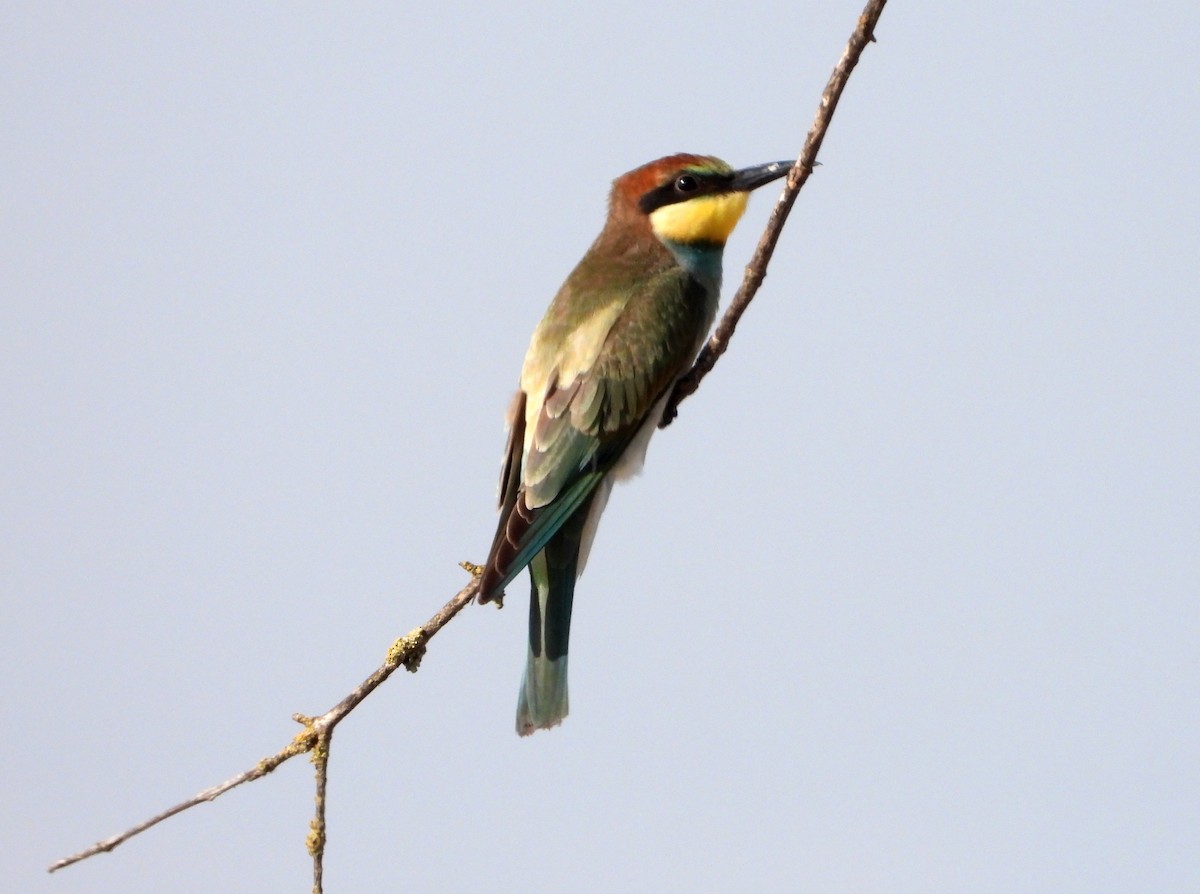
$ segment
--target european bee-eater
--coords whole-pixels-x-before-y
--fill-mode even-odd
[[[714,157],[677,154],[646,164],[619,177],[613,184],[605,227],[558,292],[532,336],[508,419],[509,433],[500,483],[500,522],[480,580],[479,601],[502,600],[505,586],[527,565],[530,571],[529,650],[515,726],[521,735],[558,725],[568,713],[567,652],[573,593],[614,481],[637,473],[673,385],[689,368],[715,318],[719,295],[724,244],[746,208],[749,191],[786,175],[792,163],[778,162],[736,170]]]

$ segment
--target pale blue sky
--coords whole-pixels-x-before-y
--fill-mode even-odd
[[[1200,260],[1200,13],[1194,4],[891,4],[851,84],[761,293],[716,372],[651,447],[644,476],[615,492],[578,594],[572,643],[572,715],[562,728],[520,741],[511,726],[525,648],[523,583],[503,612],[473,607],[435,640],[420,674],[393,679],[337,731],[331,770],[327,890],[1065,892],[1200,890]],[[46,864],[249,766],[292,736],[291,712],[326,710],[464,583],[458,560],[483,560],[491,536],[503,417],[529,335],[552,294],[600,226],[612,177],[669,151],[714,153],[739,166],[795,155],[861,5],[625,3],[584,11],[558,4],[227,5],[11,3],[0,18],[0,506],[0,592],[6,888],[27,893],[307,891],[311,771],[303,761],[53,878]],[[758,193],[725,258],[734,285],[777,191]]]

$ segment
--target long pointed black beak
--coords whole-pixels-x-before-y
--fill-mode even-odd
[[[793,165],[793,161],[778,161],[745,168],[735,172],[729,188],[732,191],[740,191],[747,192],[787,175]]]

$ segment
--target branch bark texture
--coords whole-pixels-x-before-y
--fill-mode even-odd
[[[119,834],[98,842],[80,852],[56,861],[48,869],[53,872],[97,854],[110,851],[131,838],[173,816],[199,804],[211,801],[240,785],[260,779],[288,760],[300,754],[311,752],[316,769],[316,811],[310,826],[308,849],[314,860],[314,891],[320,894],[325,840],[325,801],[330,743],[334,727],[400,667],[416,673],[429,640],[477,595],[479,567],[463,562],[473,579],[423,625],[393,643],[383,664],[325,714],[315,717],[297,714],[292,717],[304,727],[288,745],[241,773],[215,786],[204,790]]]

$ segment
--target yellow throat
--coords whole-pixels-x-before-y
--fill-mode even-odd
[[[745,192],[732,192],[723,194],[703,196],[661,207],[650,213],[649,218],[654,233],[661,239],[685,244],[700,242],[724,244],[746,209],[749,194]]]

